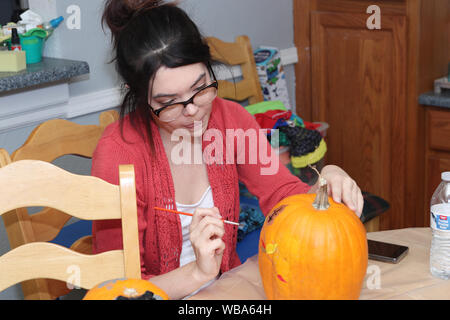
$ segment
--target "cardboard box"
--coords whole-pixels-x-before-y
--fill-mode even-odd
[[[254,52],[254,57],[259,78],[265,101],[280,100],[288,110],[291,110],[291,104],[289,98],[285,76],[283,67],[281,61],[281,57],[278,49],[271,47],[261,47]]]

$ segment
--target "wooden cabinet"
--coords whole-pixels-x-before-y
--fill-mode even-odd
[[[426,174],[425,181],[425,199],[427,202],[424,209],[429,209],[429,202],[434,191],[441,181],[441,173],[445,171],[450,171],[450,109],[426,107],[426,161],[425,170]],[[427,226],[429,225],[429,214],[424,214],[423,224]]]
[[[295,41],[299,54],[299,62],[296,67],[296,96],[297,114],[309,121],[324,121],[330,124],[327,136],[328,151],[326,159],[328,163],[339,165],[351,175],[363,189],[386,199],[391,205],[391,209],[380,217],[377,228],[381,230],[424,225],[424,193],[425,112],[418,102],[419,94],[432,90],[433,80],[447,74],[448,52],[448,17],[450,13],[450,0],[393,0],[389,1],[343,0],[294,0],[294,25]],[[380,8],[381,20],[381,30],[369,30],[366,23],[371,14],[366,13],[369,5],[376,5]]]

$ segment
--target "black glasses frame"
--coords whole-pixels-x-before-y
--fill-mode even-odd
[[[156,110],[151,106],[150,107],[150,108],[155,115],[159,118],[160,113],[166,109],[174,105],[182,104],[183,106],[183,110],[189,104],[193,103],[194,98],[201,92],[206,89],[213,87],[217,88],[218,90],[218,82],[212,69],[212,68],[209,63],[208,63],[207,67],[211,73],[213,77],[214,81],[209,85],[203,88],[197,92],[189,99],[185,101],[173,103],[165,106]]]
[[[197,92],[189,99],[185,101],[182,101],[167,105],[157,110],[154,110],[152,106],[151,109],[156,116],[159,117],[159,115],[162,111],[171,106],[176,105],[182,104],[185,109],[187,105],[193,103],[194,98],[200,93],[204,90],[213,87],[218,88],[218,83],[219,82],[215,81],[214,82],[207,86],[203,88]]]

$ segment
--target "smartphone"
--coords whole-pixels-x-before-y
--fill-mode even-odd
[[[385,262],[392,263],[398,263],[408,252],[409,248],[405,246],[389,243],[371,240],[368,240],[368,247],[369,259]]]

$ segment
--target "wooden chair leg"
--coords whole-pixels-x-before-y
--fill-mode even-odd
[[[379,221],[380,217],[379,216],[370,220],[364,224],[365,227],[367,232],[374,232],[379,231]]]

